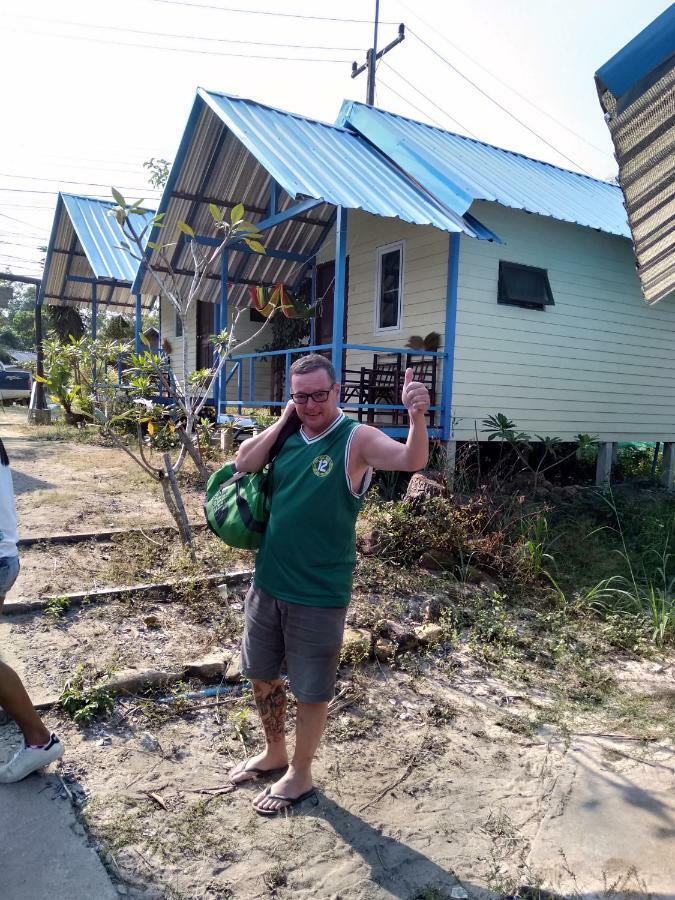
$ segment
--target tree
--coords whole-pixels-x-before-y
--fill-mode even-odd
[[[134,333],[134,324],[122,315],[114,315],[107,319],[101,331],[101,336],[111,340],[127,340],[133,337]]]
[[[57,339],[63,342],[67,342],[71,337],[78,341],[85,333],[85,325],[81,315],[77,308],[69,306],[46,306],[47,310],[50,330]]]
[[[163,188],[167,182],[170,168],[170,164],[166,159],[153,157],[149,160],[144,162],[143,165],[149,172],[148,180],[152,187],[157,188]]]
[[[0,316],[0,327],[7,330],[7,340],[0,342],[5,348],[9,347],[26,350],[33,349],[35,345],[35,286],[13,283],[11,287],[11,298],[7,299],[6,308]]]

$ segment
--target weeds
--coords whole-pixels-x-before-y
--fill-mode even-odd
[[[651,627],[651,641],[658,646],[662,646],[675,638],[675,577],[671,577],[671,555],[669,548],[672,539],[673,521],[672,516],[661,534],[661,547],[650,546],[643,554],[638,568],[629,549],[623,522],[611,491],[605,499],[613,514],[614,524],[601,527],[617,535],[619,546],[615,551],[624,564],[626,574],[615,575],[600,581],[587,591],[584,599],[588,605],[607,616],[620,613],[638,620],[645,619]]]
[[[67,712],[76,724],[84,726],[89,725],[95,720],[109,714],[114,706],[114,698],[108,689],[101,684],[85,687],[85,664],[79,664],[73,674],[67,682],[62,693],[59,698],[59,706]]]
[[[63,617],[70,607],[70,602],[68,598],[64,596],[54,596],[49,599],[45,605],[44,609],[45,615],[53,620],[57,620]]]

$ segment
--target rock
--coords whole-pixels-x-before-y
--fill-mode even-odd
[[[433,623],[438,622],[446,610],[453,608],[457,601],[461,599],[457,591],[453,588],[451,593],[433,595],[428,601],[425,607],[425,617],[427,621]]]
[[[437,550],[432,551],[427,551],[419,558],[419,564],[421,567],[431,571],[440,571],[457,567],[458,561],[455,555],[447,551]]]
[[[371,657],[371,649],[373,641],[371,633],[365,629],[354,627],[347,627],[344,632],[342,649],[341,654],[341,662],[346,664],[357,665],[366,661]]]
[[[380,662],[389,662],[393,660],[396,654],[397,646],[394,642],[386,638],[378,637],[375,643],[375,655]]]
[[[144,617],[144,624],[149,628],[160,628],[160,621],[157,615],[152,614]]]
[[[400,624],[391,620],[382,620],[377,627],[379,635],[391,641],[396,645],[398,652],[405,652],[415,649],[418,645],[419,641],[413,629]]]
[[[499,589],[497,584],[492,577],[483,571],[473,566],[467,566],[464,572],[464,583],[461,587],[466,587],[473,588],[478,587],[480,593],[491,593]]]
[[[205,681],[212,681],[221,678],[232,659],[232,654],[229,650],[219,649],[210,653],[201,659],[188,663],[185,669],[185,675],[190,676],[195,676]]]
[[[241,672],[241,663],[239,654],[235,654],[231,659],[224,675],[225,682],[232,684],[236,684],[243,680],[243,676]]]
[[[376,529],[372,529],[360,537],[358,541],[359,548],[362,554],[367,556],[377,553],[381,540],[381,533]]]
[[[450,895],[453,900],[466,900],[470,896],[467,892],[462,886],[456,886],[451,889]]]
[[[415,633],[420,643],[429,646],[434,646],[443,642],[446,637],[446,632],[444,628],[437,624],[427,623],[415,628]]]
[[[161,750],[161,746],[156,737],[149,732],[146,732],[141,735],[140,742],[141,746],[146,750],[151,751],[156,751]]]
[[[121,694],[133,694],[149,688],[163,687],[179,680],[182,676],[182,672],[165,671],[150,669],[141,670],[135,669],[127,669],[119,672],[113,677],[104,683],[103,687],[112,693]]]
[[[579,488],[573,485],[569,485],[562,488],[562,495],[564,499],[572,500],[577,498],[579,492]]]
[[[443,496],[445,492],[442,484],[420,473],[416,473],[411,477],[403,502],[422,506],[429,498]]]

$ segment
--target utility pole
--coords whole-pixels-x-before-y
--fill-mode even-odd
[[[401,23],[398,30],[398,37],[391,42],[380,51],[378,51],[379,0],[375,2],[375,12],[373,46],[367,50],[366,62],[360,66],[355,62],[352,63],[352,70],[351,77],[354,78],[367,69],[367,87],[366,102],[370,107],[375,105],[375,85],[377,61],[405,39],[405,26]]]
[[[6,281],[24,283],[35,286],[36,295],[35,312],[35,332],[37,359],[36,364],[36,372],[37,378],[34,382],[29,411],[29,421],[38,424],[49,424],[51,417],[49,407],[47,406],[43,381],[38,379],[44,379],[44,361],[41,308],[38,301],[41,284],[41,279],[0,272],[0,281]]]

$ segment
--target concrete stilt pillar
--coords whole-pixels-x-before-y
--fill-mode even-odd
[[[452,491],[454,487],[454,483],[456,463],[457,441],[455,440],[449,440],[446,445],[446,478],[448,490]]]
[[[671,442],[665,442],[663,448],[661,483],[666,489],[671,491],[675,489],[674,481],[675,473],[675,443]]]
[[[611,476],[613,457],[613,452],[614,442],[603,442],[599,444],[596,471],[596,485],[600,487],[608,487],[611,482]]]

